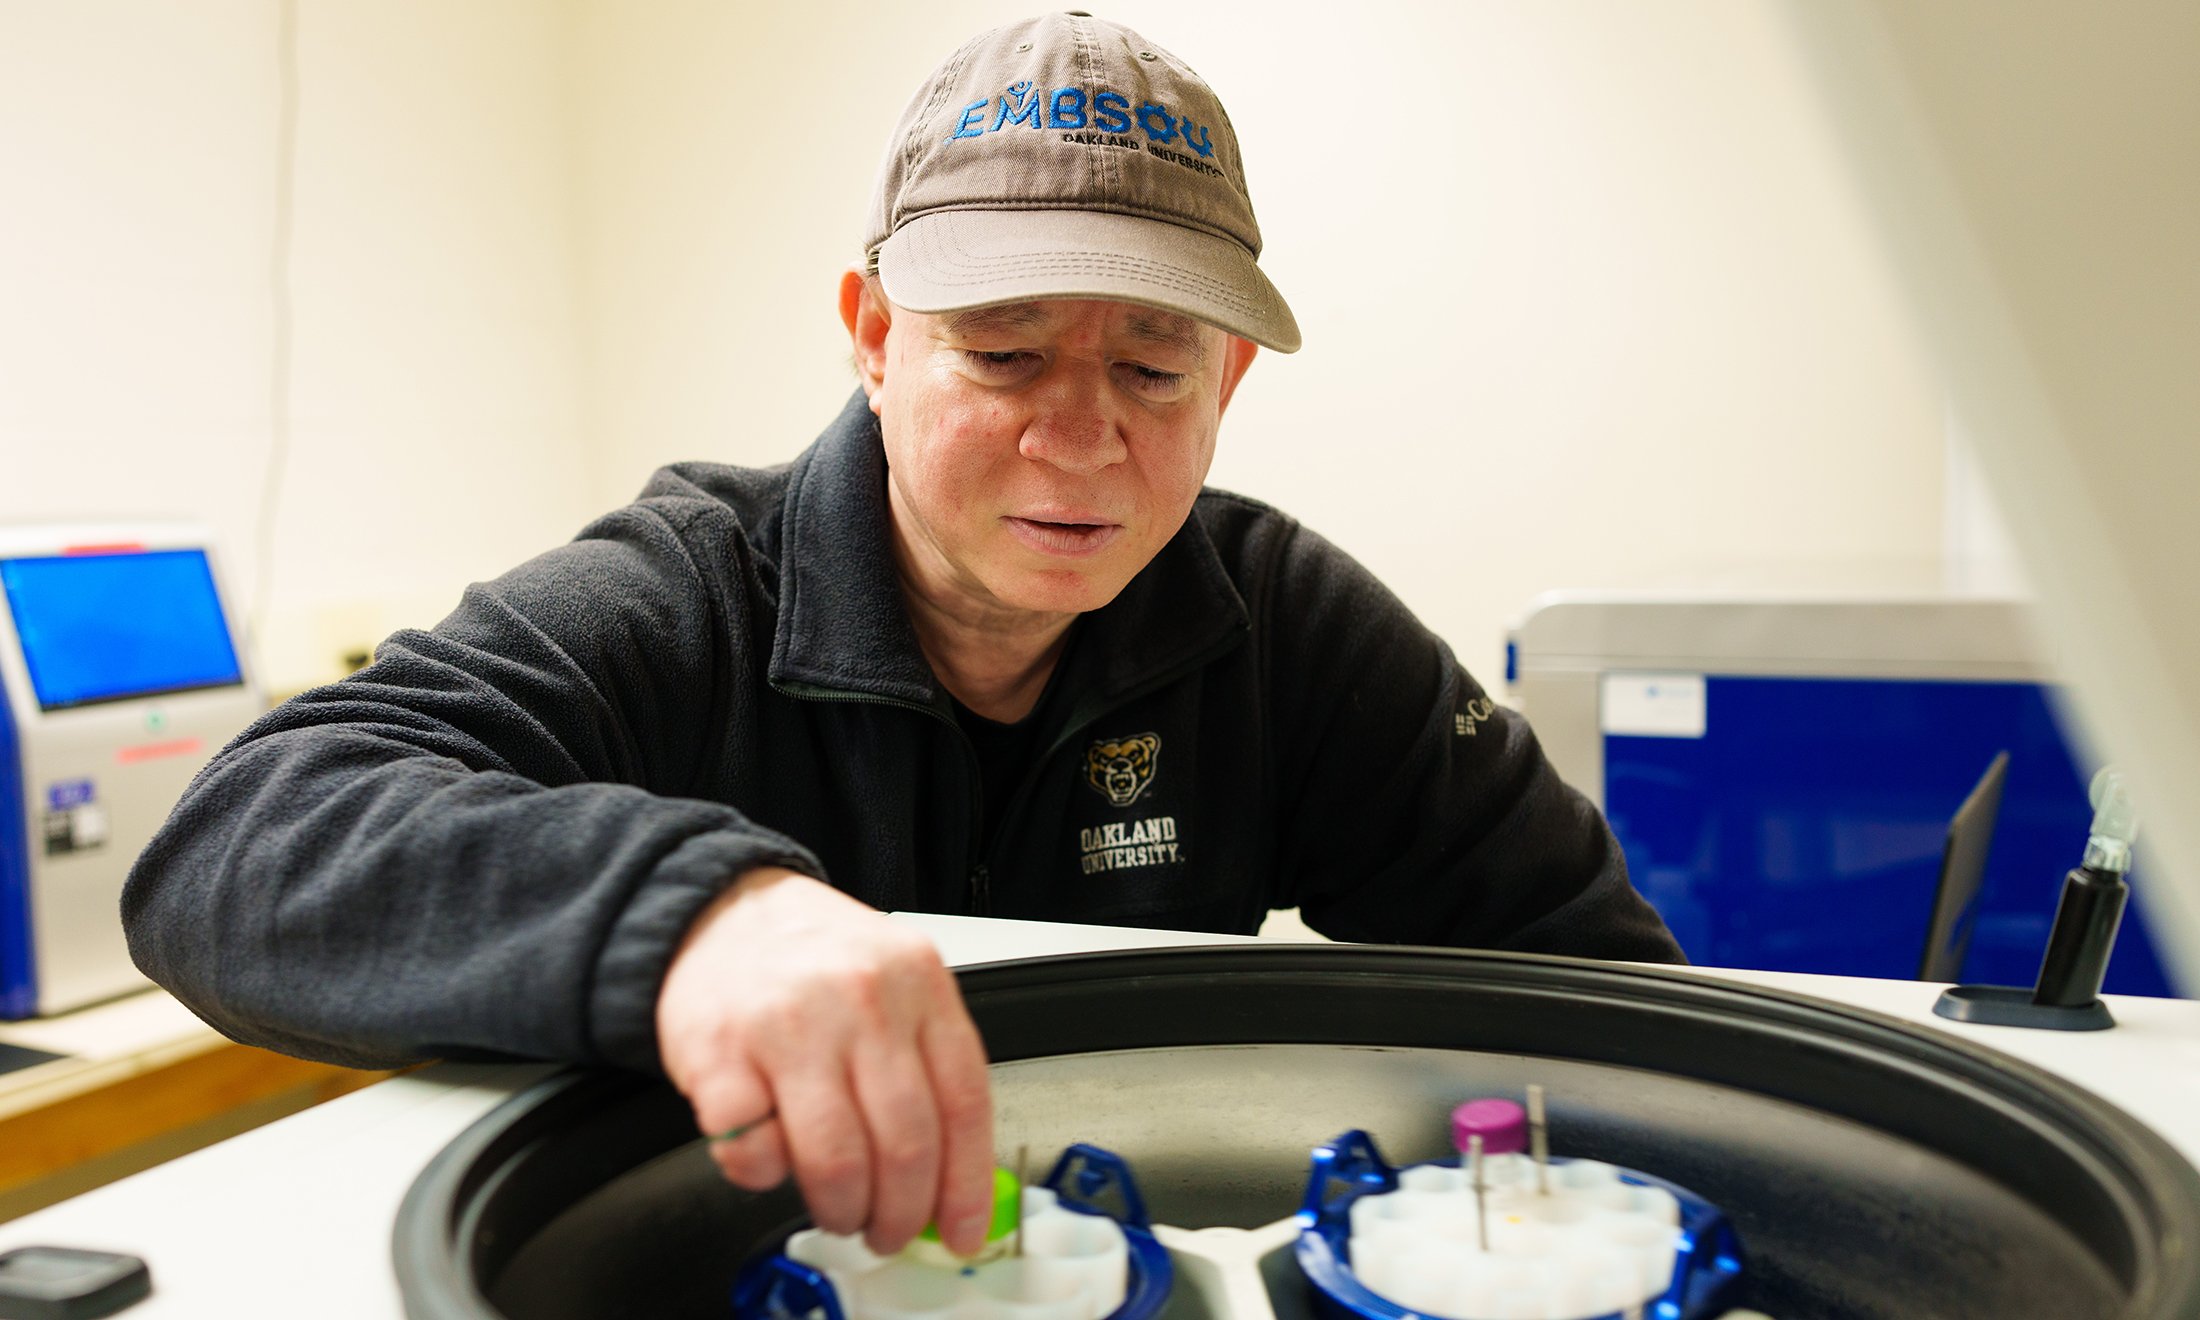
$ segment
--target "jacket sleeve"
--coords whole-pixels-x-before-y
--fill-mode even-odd
[[[1444,644],[1359,563],[1312,532],[1291,523],[1282,535],[1261,605],[1268,637],[1276,786],[1285,829],[1277,906],[1297,905],[1309,926],[1336,939],[1420,943],[1651,961],[1685,960],[1662,920],[1629,883],[1622,853],[1596,807],[1559,779],[1522,716],[1492,702]]]
[[[821,874],[813,855],[724,805],[683,797],[715,738],[753,733],[753,715],[728,702],[750,633],[742,591],[707,581],[664,513],[636,505],[596,523],[576,541],[467,592],[456,611],[432,631],[395,634],[362,672],[278,706],[206,766],[131,871],[122,904],[132,954],[142,968],[210,1023],[236,1040],[344,1064],[384,1066],[431,1057],[530,1057],[658,1069],[653,1006],[668,958],[698,909],[747,868],[772,863]]]

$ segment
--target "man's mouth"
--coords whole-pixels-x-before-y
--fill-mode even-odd
[[[1097,553],[1111,543],[1124,530],[1121,524],[1101,521],[1055,520],[1010,516],[1002,519],[1013,535],[1028,548],[1050,556],[1081,557]]]

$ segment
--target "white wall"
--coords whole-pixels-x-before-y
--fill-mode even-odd
[[[2200,552],[2191,505],[2200,484],[2200,261],[2195,261],[2195,215],[2200,206],[2200,86],[2191,73],[2200,44],[2200,10],[2186,0],[2134,0],[2104,8],[2012,7],[1987,0],[1829,5],[1796,0],[1788,7],[1826,101],[1838,109],[1860,194],[1870,197],[1895,267],[1944,355],[1954,412],[1977,441],[1981,468],[2061,647],[2079,716],[2126,772],[2145,824],[2140,847],[2154,885],[2143,898],[2160,944],[2189,989],[2200,977],[2200,819],[2189,808],[2200,796],[2200,607],[2194,571]]]
[[[1503,629],[1537,591],[1560,586],[1937,584],[1944,531],[1943,401],[1775,12],[1735,0],[1406,3],[1189,6],[1134,0],[1108,10],[1200,67],[1232,106],[1267,235],[1266,265],[1298,309],[1308,348],[1259,362],[1232,411],[1214,481],[1278,502],[1368,561],[1494,685]],[[300,0],[293,454],[284,486],[264,650],[278,688],[322,676],[340,650],[441,614],[462,586],[567,537],[593,511],[626,500],[654,465],[683,457],[778,462],[811,438],[851,387],[832,288],[852,256],[884,135],[924,73],[968,34],[1030,6],[959,0],[919,8],[840,0],[785,7],[730,0]],[[176,511],[212,520],[250,589],[259,485],[268,448],[278,0],[0,2],[0,518]]]
[[[1311,3],[1197,6],[1130,0],[1103,10],[1188,59],[1231,106],[1268,245],[1262,262],[1296,307],[1307,348],[1261,360],[1232,408],[1213,480],[1281,504],[1370,563],[1494,685],[1504,629],[1536,592],[1557,586],[1939,586],[1945,453],[1941,387],[1864,217],[1778,12],[1734,0],[1623,6],[1587,0],[1374,1],[1350,12]],[[576,65],[582,115],[579,192],[604,501],[626,498],[653,465],[679,456],[778,462],[812,437],[850,388],[832,286],[856,251],[874,170],[899,109],[930,68],[973,31],[1029,12],[1029,4],[954,0],[920,7],[826,0],[796,8],[690,0],[580,0]]]
[[[273,687],[296,687],[332,673],[340,651],[441,616],[463,586],[571,534],[596,501],[582,429],[565,87],[568,13],[530,0],[304,0],[297,25],[298,111],[292,290],[294,311],[293,444],[279,509],[261,657]],[[252,599],[263,568],[253,550],[270,441],[280,8],[276,0],[0,1],[0,520],[145,513],[198,517],[214,525],[240,596]]]

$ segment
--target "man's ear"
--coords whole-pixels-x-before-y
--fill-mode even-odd
[[[1226,336],[1220,394],[1217,411],[1218,421],[1226,410],[1236,388],[1258,351],[1258,346],[1250,341],[1233,335]]]
[[[891,309],[874,281],[867,279],[862,271],[851,268],[842,274],[839,290],[839,306],[842,319],[851,337],[853,364],[874,413],[878,411],[886,361],[887,333],[891,323]]]

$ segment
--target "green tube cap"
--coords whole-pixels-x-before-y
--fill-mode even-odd
[[[989,1244],[1000,1241],[1015,1232],[1020,1222],[1022,1186],[1015,1174],[1007,1168],[996,1166],[993,1182],[993,1200],[991,1220],[988,1226],[986,1240]],[[927,1224],[919,1235],[923,1240],[942,1241],[936,1221]]]

